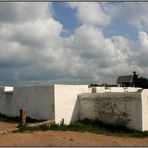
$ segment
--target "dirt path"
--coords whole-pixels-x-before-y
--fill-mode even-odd
[[[0,131],[9,129],[14,128],[16,128],[18,124],[5,122],[0,121]]]
[[[14,133],[0,134],[0,146],[148,146],[148,138],[130,138],[120,137],[108,136],[90,133],[87,132],[83,133],[67,131],[66,132],[58,131],[48,131],[44,132],[18,133]]]

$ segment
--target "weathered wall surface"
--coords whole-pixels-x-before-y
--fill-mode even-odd
[[[148,89],[144,89],[141,94],[142,104],[142,127],[143,131],[148,131]]]
[[[105,91],[105,87],[94,87],[96,88],[96,92],[99,93],[104,93]]]
[[[64,122],[67,124],[71,123],[70,122],[78,120],[79,116],[79,103],[77,98],[79,93],[86,93],[91,92],[91,89],[87,87],[89,86],[87,85],[54,85],[55,104],[55,119],[56,123],[60,123],[61,120],[64,119]]]
[[[129,87],[127,87],[127,91],[130,92],[137,92],[140,88],[142,91],[142,88]]]
[[[42,86],[30,86],[14,87],[14,89],[13,93],[5,93],[4,91],[4,87],[0,87],[0,113],[10,116],[19,116],[19,110],[24,107],[27,113],[27,116],[38,119],[54,119],[54,91],[53,86],[44,86],[40,85]]]
[[[28,86],[14,87],[14,89],[10,88],[11,87],[5,88],[0,85],[0,113],[10,116],[19,116],[19,110],[22,108],[26,108],[27,116],[38,119],[48,119],[55,120],[57,124],[63,119],[66,124],[68,124],[79,119],[90,118],[88,119],[96,120],[94,119],[100,120],[106,123],[125,125],[130,128],[142,131],[148,130],[148,90],[143,90],[141,94],[141,92],[132,92],[134,91],[138,91],[134,88],[128,88],[128,92],[123,91],[124,88],[112,88],[108,90],[113,92],[106,92],[105,87],[96,88],[97,93],[92,93],[92,88],[88,88],[88,85],[58,85],[48,86],[41,85],[37,86]]]
[[[102,87],[95,87],[96,89],[97,94],[98,93],[111,92],[136,92],[140,89],[142,88],[128,87],[124,87],[126,88],[122,87],[106,87],[108,88]]]
[[[110,123],[116,125],[124,125],[130,128],[138,130],[142,130],[142,108],[141,97],[141,93],[116,93],[112,93],[106,92],[106,93],[82,94],[79,95],[79,100],[80,106],[79,104],[80,111],[79,109],[80,118],[81,120],[85,118],[86,118],[93,120],[97,120],[95,119],[102,121],[106,123]]]
[[[124,92],[124,88],[122,87],[111,87],[111,92]]]

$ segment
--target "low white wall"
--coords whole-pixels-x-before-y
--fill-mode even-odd
[[[44,86],[40,85],[42,86],[28,86],[14,87],[14,89],[12,93],[8,93],[4,92],[4,87],[0,87],[0,113],[4,114],[8,116],[14,116],[12,117],[19,116],[19,111],[22,107],[23,108],[26,110],[27,116],[38,119],[50,119],[54,120],[54,91],[53,86]]]
[[[111,92],[124,92],[124,88],[122,87],[111,87]]]
[[[55,107],[55,121],[56,123],[60,123],[61,120],[64,119],[65,124],[69,124],[70,122],[75,121],[79,119],[79,103],[77,97],[78,99],[78,94],[82,93],[86,93],[91,92],[91,89],[87,87],[89,86],[87,85],[60,85],[56,84],[58,85],[54,85],[54,89]]]
[[[142,88],[129,87],[127,88],[128,90],[128,92],[137,92],[140,88],[142,91]]]
[[[105,87],[96,87],[96,92],[99,93],[104,93],[105,91]]]
[[[105,122],[103,123],[108,123],[116,125],[123,125],[128,127],[129,128],[138,130],[142,131],[143,130],[142,125],[142,108],[141,93],[125,93],[127,92],[121,93],[110,93],[105,92],[107,93],[85,94],[80,94],[79,96],[79,100],[80,106],[79,104],[80,111],[79,109],[80,115],[80,120],[87,118],[93,120],[99,120]]]
[[[110,90],[115,91],[120,91],[118,92],[104,92],[104,88],[96,88],[97,92],[92,94],[92,88],[89,88],[88,85],[60,85],[56,84],[58,85],[48,86],[41,85],[37,86],[30,86],[14,87],[13,90],[4,92],[4,87],[0,87],[0,113],[10,116],[19,116],[19,111],[21,108],[25,108],[28,116],[32,118],[41,119],[46,119],[55,120],[56,123],[59,123],[64,119],[65,124],[69,124],[71,122],[81,119],[88,118],[93,120],[97,119],[102,121],[106,123],[121,124],[126,124],[130,128],[143,131],[148,130],[148,90],[143,90],[142,93],[122,92],[121,86]],[[133,89],[129,91],[134,91]],[[99,92],[103,93],[97,93]]]
[[[111,92],[137,92],[139,89],[143,89],[141,88],[129,87],[123,88],[125,87],[106,87],[108,88],[102,87],[95,87],[96,89],[97,94],[98,93]]]
[[[144,89],[141,94],[142,102],[142,127],[143,131],[148,131],[148,89]]]

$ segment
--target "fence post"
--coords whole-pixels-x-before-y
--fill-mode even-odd
[[[97,92],[95,87],[92,87],[92,93],[96,93]]]
[[[21,126],[25,126],[26,124],[26,111],[24,109],[20,109],[20,124]]]

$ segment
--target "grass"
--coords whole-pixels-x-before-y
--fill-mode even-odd
[[[50,126],[44,125],[39,125],[41,126],[34,127],[20,126],[18,126],[19,130],[19,132],[23,132],[30,131],[30,132],[37,131],[46,131],[50,130]]]
[[[19,123],[20,121],[20,117],[17,116],[15,117],[6,116],[6,115],[0,113],[0,121],[8,122],[13,123]],[[26,117],[26,122],[28,123],[32,123],[45,121],[47,120],[39,120],[28,117]]]
[[[142,132],[128,129],[128,128],[120,126],[115,126],[107,124],[105,124],[99,121],[91,121],[87,119],[85,119],[85,120],[73,123],[72,123],[69,125],[65,125],[53,124],[49,126],[47,125],[43,125],[36,127],[26,127],[28,126],[21,127],[20,125],[19,130],[19,132],[23,132],[28,131],[32,132],[33,131],[46,131],[50,130],[61,131],[71,131],[84,132],[88,132],[92,133],[101,134],[112,136],[132,137],[137,137],[141,138],[148,137],[148,132]]]
[[[93,121],[86,119],[84,119],[84,120],[73,123],[69,124],[71,125],[67,125],[51,124],[50,126],[46,125],[41,125],[36,127],[18,126],[19,130],[19,132],[23,132],[30,131],[30,132],[37,131],[46,131],[50,130],[63,131],[70,131],[85,132],[89,132],[98,134],[102,134],[112,136],[116,136],[133,137],[139,137],[143,138],[144,137],[148,137],[148,132],[142,132],[134,130],[129,129],[123,126],[115,125],[117,126],[115,126],[98,121]],[[0,121],[3,121],[13,123],[19,123],[20,119],[19,117],[11,117],[4,115],[0,113]],[[27,123],[41,122],[46,120],[39,120],[33,119],[29,117],[26,118]]]
[[[13,123],[18,123],[20,119],[19,117],[10,117],[0,113],[0,121],[8,122]]]

